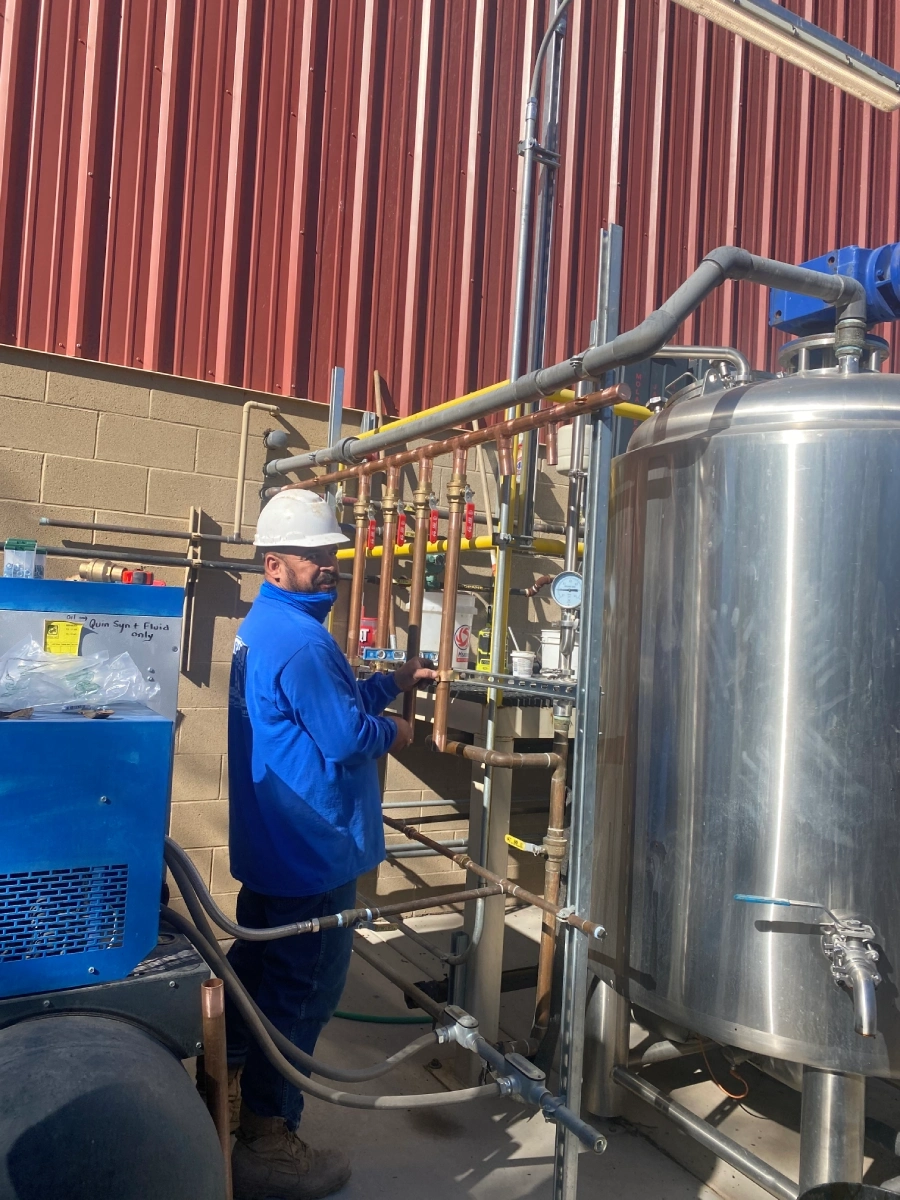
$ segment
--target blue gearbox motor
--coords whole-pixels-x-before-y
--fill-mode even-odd
[[[801,264],[805,268],[828,274],[841,274],[857,279],[865,286],[867,300],[867,320],[869,326],[900,320],[900,243],[890,243],[872,250],[852,245],[838,249]],[[806,336],[833,331],[836,317],[834,308],[820,299],[774,288],[770,296],[769,325],[797,336]]]

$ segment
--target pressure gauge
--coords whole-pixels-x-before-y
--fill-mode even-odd
[[[583,579],[579,573],[572,571],[563,571],[555,577],[551,584],[550,590],[552,599],[563,609],[574,609],[581,606],[583,595]]]

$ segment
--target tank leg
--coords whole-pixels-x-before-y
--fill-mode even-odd
[[[818,1185],[833,1182],[861,1183],[863,1166],[865,1110],[865,1081],[864,1076],[821,1070],[804,1065],[803,1071],[800,1160],[800,1195]]]
[[[625,1092],[611,1080],[613,1067],[628,1067],[630,1019],[630,1006],[625,998],[598,978],[589,999],[586,1017],[583,1102],[589,1113],[605,1118],[611,1118],[621,1115]]]

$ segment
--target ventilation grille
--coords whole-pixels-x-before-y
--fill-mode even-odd
[[[125,924],[128,865],[78,867],[0,874],[0,965],[19,961],[122,947]]]

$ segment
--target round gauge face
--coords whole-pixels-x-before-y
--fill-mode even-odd
[[[555,577],[550,588],[552,598],[561,608],[569,609],[578,608],[582,604],[583,590],[583,580],[581,575],[573,571],[563,571]]]

